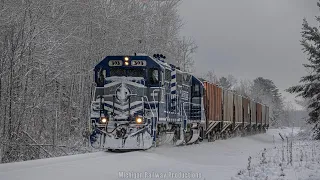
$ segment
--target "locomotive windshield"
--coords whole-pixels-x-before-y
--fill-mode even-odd
[[[126,76],[126,70],[122,68],[110,68],[110,77],[115,76]]]
[[[141,68],[125,69],[124,69],[120,67],[118,69],[118,67],[116,68],[110,68],[110,77],[114,76],[118,76],[135,77],[144,77],[145,73],[145,70]]]
[[[108,76],[111,77],[117,76],[120,77],[141,77],[145,78],[149,85],[154,86],[159,86],[160,81],[161,81],[159,69],[157,68],[152,68],[148,69],[142,68],[138,68],[136,67],[132,68],[114,67],[110,67],[110,72]]]
[[[134,68],[136,69],[127,69],[127,76],[134,77],[144,77],[145,73],[144,69],[138,68],[140,69]]]

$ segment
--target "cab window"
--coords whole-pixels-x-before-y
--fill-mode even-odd
[[[189,84],[191,79],[191,75],[185,73],[184,75],[183,73],[183,84]]]
[[[171,77],[171,71],[168,69],[166,69],[165,72],[165,77],[166,79],[165,80],[169,82],[170,82],[172,78]]]
[[[137,77],[144,77],[145,73],[145,70],[141,68],[126,69],[128,70],[121,68],[110,68],[110,77],[116,76]]]
[[[181,85],[183,80],[182,74],[179,72],[176,73],[176,78],[177,84]]]
[[[100,69],[99,69],[97,73],[97,82],[98,86],[103,86],[104,85],[104,81],[106,77],[106,70]]]
[[[149,75],[148,73],[149,77],[149,83],[153,85],[159,84],[160,80],[159,79],[159,73],[158,69],[152,68],[154,69],[149,69]]]
[[[126,70],[121,68],[110,68],[110,77],[115,76],[126,76]]]
[[[144,69],[138,68],[134,68],[136,69],[128,69],[127,72],[127,76],[132,77],[144,77],[144,71],[145,73]]]
[[[194,84],[192,87],[192,96],[195,97],[200,97],[200,88],[199,84]]]

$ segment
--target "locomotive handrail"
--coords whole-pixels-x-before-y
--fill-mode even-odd
[[[158,92],[162,91],[161,90],[160,86],[159,89],[154,89],[152,93],[153,99],[154,104],[156,102],[155,97],[155,91],[158,90],[160,90]],[[159,93],[158,95],[158,108],[154,108],[156,109],[156,113],[157,113],[159,119],[159,103],[160,105],[159,101],[160,103],[159,97]]]
[[[147,102],[149,106],[150,110],[151,110],[151,106],[147,96],[142,96],[142,97],[147,99]],[[153,117],[154,118],[155,117],[153,112],[151,111]]]

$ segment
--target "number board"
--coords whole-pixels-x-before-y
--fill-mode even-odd
[[[122,60],[110,60],[109,62],[109,66],[122,66],[123,62],[122,64]]]
[[[131,63],[132,66],[146,66],[147,62],[146,64],[146,61],[142,60],[132,60]]]

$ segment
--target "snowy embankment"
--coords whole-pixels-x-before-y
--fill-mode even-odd
[[[245,169],[240,170],[236,176],[231,179],[234,180],[320,180],[320,141],[315,141],[303,139],[298,139],[298,137],[293,137],[290,135],[284,135],[284,140],[281,144],[276,144],[273,148],[269,148],[262,151],[259,156],[255,156],[253,163],[253,158],[248,158],[247,165]]]
[[[24,162],[5,164],[0,164],[0,180],[16,180],[20,179],[27,180],[38,180],[42,179],[51,180],[82,180],[93,179],[97,180],[134,179],[179,179],[224,180],[229,180],[239,172],[239,170],[247,165],[249,156],[255,157],[259,157],[264,148],[271,149],[275,146],[281,145],[281,139],[278,133],[280,132],[284,134],[291,132],[291,129],[271,129],[266,133],[245,137],[241,137],[225,140],[221,140],[210,143],[204,142],[200,144],[180,147],[159,147],[144,151],[124,153],[112,153],[102,152],[47,159]],[[242,175],[235,178],[241,179]]]

